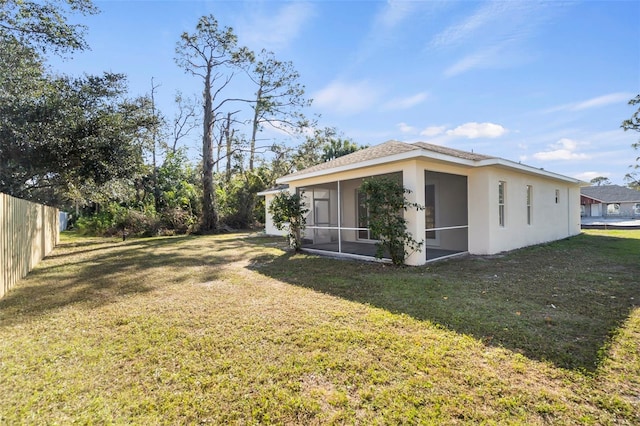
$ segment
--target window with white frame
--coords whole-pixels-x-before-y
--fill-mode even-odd
[[[504,228],[505,224],[505,202],[506,196],[505,192],[506,188],[506,183],[503,181],[499,181],[498,188],[498,200],[499,222],[499,226]]]
[[[636,203],[633,208],[634,214],[635,215],[640,215],[640,203]]]
[[[611,204],[607,204],[607,215],[619,215],[620,213],[620,204],[616,203],[609,203]]]
[[[526,188],[526,198],[527,220],[527,224],[530,225],[532,224],[532,206],[533,188],[531,185],[527,185]]]

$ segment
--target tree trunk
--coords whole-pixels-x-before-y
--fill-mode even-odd
[[[233,134],[230,133],[230,129],[231,113],[228,113],[227,120],[225,128],[226,150],[226,181],[229,182],[231,178],[232,142]]]
[[[218,217],[215,204],[215,193],[213,179],[213,169],[214,165],[213,156],[213,137],[212,133],[215,119],[212,109],[211,86],[211,66],[208,66],[203,95],[204,99],[203,142],[203,173],[202,177],[203,191],[203,208],[201,222],[201,231],[206,233],[215,231],[217,228]]]
[[[152,139],[153,145],[152,149],[153,183],[154,205],[156,213],[160,212],[161,206],[160,207],[161,192],[159,187],[158,178],[158,169],[156,157],[157,135],[157,127],[155,124],[152,133]],[[151,80],[152,91],[151,89],[151,101],[152,113],[155,117],[156,114],[155,107],[155,90],[157,86],[154,86],[153,77]]]
[[[255,149],[257,132],[259,125],[259,120],[260,106],[262,94],[262,86],[258,88],[256,99],[256,104],[254,108],[254,114],[252,130],[252,135],[250,143],[250,152],[249,167],[249,171],[254,171],[254,165]],[[262,85],[262,79],[261,82]]]

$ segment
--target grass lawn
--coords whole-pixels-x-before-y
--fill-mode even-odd
[[[333,259],[284,251],[282,240],[247,234],[156,238],[123,241],[64,235],[58,248],[0,301],[0,424],[465,424],[640,424],[640,231],[592,231],[573,238],[492,257],[470,257],[414,268]]]

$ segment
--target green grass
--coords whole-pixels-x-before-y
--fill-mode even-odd
[[[338,260],[283,251],[282,240],[245,234],[130,240],[80,238],[67,233],[60,246],[0,302],[0,424],[400,424],[638,424],[640,414],[640,231],[591,231],[570,239],[491,257],[472,257],[415,268]]]

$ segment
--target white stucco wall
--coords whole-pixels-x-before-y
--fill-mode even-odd
[[[273,222],[272,217],[269,213],[269,206],[275,197],[276,193],[266,193],[265,196],[265,207],[266,211],[265,220],[265,232],[267,235],[280,236],[286,236],[287,234],[286,230],[278,230],[275,226]]]
[[[580,233],[580,186],[557,180],[496,167],[475,169],[469,181],[469,252],[473,254],[493,254],[527,246],[565,238]],[[499,225],[498,198],[498,186],[500,181],[505,182],[505,227]],[[531,224],[527,224],[527,185],[532,185],[532,217]],[[556,204],[556,190],[560,192]]]

